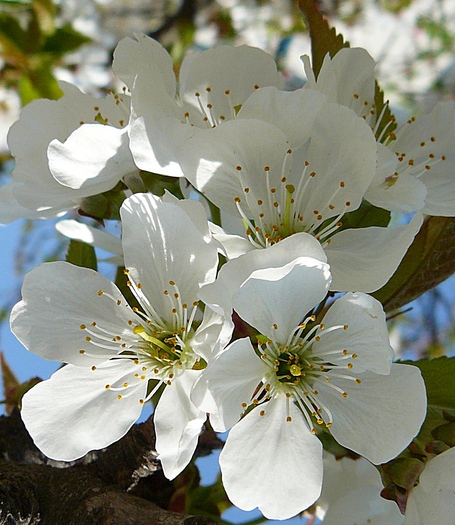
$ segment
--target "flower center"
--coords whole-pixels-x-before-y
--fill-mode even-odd
[[[314,236],[324,245],[330,243],[330,238],[342,225],[341,219],[349,210],[351,202],[343,199],[343,205],[335,204],[340,202],[339,195],[344,192],[346,185],[344,181],[340,181],[337,187],[317,209],[311,209],[310,204],[310,199],[315,190],[318,178],[316,172],[311,170],[306,160],[297,186],[289,183],[288,177],[291,167],[292,149],[287,149],[280,172],[279,183],[275,184],[271,181],[278,179],[269,166],[263,167],[264,194],[260,195],[251,189],[248,182],[253,177],[240,165],[236,166],[236,174],[243,191],[243,197],[236,196],[234,201],[245,226],[246,234],[251,243],[258,248],[265,248],[297,232],[306,232]]]
[[[343,348],[324,352],[321,346],[315,352],[313,344],[322,342],[325,335],[335,331],[345,331],[349,329],[349,325],[334,325],[326,328],[323,323],[315,323],[315,316],[309,316],[305,321],[295,328],[284,345],[278,342],[261,335],[258,338],[258,351],[261,358],[269,367],[269,371],[265,376],[262,383],[253,396],[252,403],[256,405],[270,399],[275,394],[284,394],[299,407],[307,422],[312,433],[316,433],[314,422],[318,425],[324,424],[328,428],[332,425],[333,417],[329,407],[319,398],[319,390],[328,389],[335,390],[343,398],[347,398],[348,393],[337,385],[337,379],[347,379],[356,384],[360,384],[361,380],[351,375],[350,371],[353,367],[352,360],[356,359],[358,355]],[[287,420],[291,421],[289,414]]]
[[[129,278],[128,285],[142,309],[130,305],[102,290],[96,295],[100,298],[106,298],[114,302],[118,308],[128,311],[130,316],[126,321],[126,326],[120,325],[126,317],[122,311],[116,319],[118,322],[114,332],[113,324],[95,320],[79,326],[86,334],[85,341],[97,349],[93,351],[83,349],[79,350],[79,354],[102,360],[125,359],[131,361],[139,367],[133,381],[129,380],[117,385],[106,385],[106,389],[123,392],[117,396],[119,400],[132,394],[146,381],[157,381],[145,399],[139,401],[143,403],[152,397],[163,383],[170,386],[174,379],[189,369],[200,370],[206,367],[206,362],[192,350],[191,339],[194,334],[193,326],[199,303],[198,301],[193,302],[191,312],[188,312],[188,306],[181,301],[177,285],[174,281],[169,281],[169,289],[164,290],[163,294],[170,303],[171,320],[165,320],[159,316],[143,292],[141,283],[135,281],[126,269],[125,273]],[[92,365],[91,370],[96,371],[97,367]]]

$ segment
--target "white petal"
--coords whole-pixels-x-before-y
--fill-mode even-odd
[[[455,448],[450,448],[432,459],[428,462],[420,476],[419,485],[428,493],[434,493],[446,489],[455,489],[455,479],[454,475],[455,465]],[[453,501],[455,505],[455,499]]]
[[[222,228],[211,223],[210,228],[213,237],[220,245],[220,251],[229,259],[234,259],[254,249],[255,249],[250,241],[244,237],[226,233]]]
[[[427,191],[424,207],[421,212],[427,215],[455,217],[455,204],[453,196],[455,192],[454,179],[451,167],[455,159],[446,160],[443,165],[435,166],[430,173],[423,175],[420,180],[425,184]]]
[[[35,443],[42,452],[52,459],[70,461],[81,457],[91,450],[104,448],[124,436],[139,416],[143,405],[138,401],[145,397],[147,385],[146,381],[129,396],[126,389],[121,391],[122,398],[118,399],[119,392],[104,387],[111,385],[135,382],[134,376],[140,365],[135,365],[130,359],[106,363],[95,370],[68,365],[58,371],[49,379],[38,384],[25,394],[22,400],[22,418]]]
[[[341,444],[365,457],[375,464],[386,462],[393,458],[404,449],[417,434],[426,415],[426,396],[425,385],[418,368],[410,365],[392,364],[390,374],[385,376],[367,372],[357,375],[362,382],[361,384],[338,378],[331,381],[347,393],[347,398],[342,397],[338,391],[320,383],[318,397],[333,413],[333,423],[330,430],[336,440]]]
[[[264,250],[255,249],[240,257],[231,260],[222,267],[215,282],[202,288],[200,294],[203,301],[209,304],[218,311],[223,312],[227,315],[231,315],[232,303],[232,296],[253,271],[263,268],[279,268],[296,259],[303,254],[322,262],[326,262],[326,256],[319,242],[309,234],[303,233],[297,233]]]
[[[349,355],[356,354],[357,358],[345,360],[352,365],[349,373],[356,374],[367,370],[380,374],[389,374],[393,355],[393,350],[390,345],[385,315],[380,302],[369,296],[361,293],[348,293],[335,301],[323,319],[324,329],[317,331],[316,336],[320,337],[319,341],[315,341],[312,347],[314,355],[321,353],[341,351],[347,348]],[[347,326],[347,330],[341,329],[330,331],[331,326]]]
[[[420,228],[423,219],[421,215],[417,214],[408,225],[393,226],[385,228],[377,227],[360,228],[343,230],[332,237],[330,242],[325,249],[333,276],[332,290],[372,292],[385,285],[397,268]]]
[[[306,155],[306,159],[309,163],[308,169],[315,172],[311,186],[312,190],[305,204],[305,220],[309,220],[314,217],[314,210],[318,210],[326,217],[335,217],[344,210],[352,211],[358,208],[371,181],[375,177],[377,158],[377,149],[375,140],[368,125],[352,111],[346,107],[331,103],[321,109],[316,119],[311,132],[311,138]],[[328,206],[333,206],[329,211]]]
[[[202,234],[207,243],[209,242],[211,236],[207,214],[201,202],[199,202],[191,198],[179,199],[166,190],[162,198],[163,202],[167,202],[175,204],[182,208]]]
[[[267,365],[257,356],[249,338],[243,338],[236,341],[227,347],[208,367],[203,373],[209,389],[218,407],[217,413],[221,426],[215,430],[221,432],[225,431],[239,421],[240,417],[251,402],[253,395],[268,369]]]
[[[18,183],[13,180],[0,187],[0,223],[5,224],[21,218],[32,219],[39,219],[52,218],[65,213],[69,209],[75,206],[75,202],[64,203],[61,209],[59,207],[35,209],[34,202],[31,203],[32,209],[24,207],[28,202],[27,198],[31,189],[22,183]],[[17,192],[20,196],[18,200],[15,196]],[[41,202],[45,201],[44,196]],[[19,199],[22,203],[19,203]]]
[[[257,270],[242,284],[240,288],[233,296],[233,306],[239,316],[262,334],[279,343],[286,344],[288,338],[307,314],[326,296],[330,285],[331,278],[328,265],[312,258],[301,257],[280,268],[269,268]]]
[[[118,44],[114,52],[113,69],[116,76],[120,79],[132,90],[135,78],[139,73],[147,76],[155,81],[160,83],[164,91],[175,98],[176,84],[175,76],[173,72],[173,60],[169,54],[160,43],[144,34],[136,33],[135,40],[131,38],[123,38]]]
[[[202,357],[208,363],[212,357],[216,347],[224,348],[229,341],[231,337],[234,326],[230,318],[225,320],[225,316],[214,311],[208,306],[206,306],[202,319],[189,343],[194,352]]]
[[[345,457],[337,461],[334,456],[327,453],[324,457],[324,479],[321,497],[317,502],[317,515],[321,518],[324,525],[402,525],[404,518],[396,503],[383,498],[379,495],[383,487],[379,472],[373,465],[363,458],[356,460]]]
[[[234,199],[239,196],[247,212],[251,208],[250,218],[256,216],[257,200],[260,199],[267,203],[268,195],[264,167],[269,167],[270,186],[280,186],[283,164],[289,144],[284,133],[277,126],[255,119],[237,119],[212,129],[200,132],[187,142],[182,149],[179,159],[185,175],[191,183],[218,207],[234,216],[238,216],[238,212]],[[249,187],[249,199],[244,198],[244,187]]]
[[[129,98],[124,95],[108,96],[103,100],[84,94],[76,87],[65,83],[60,83],[65,95],[56,101],[42,99],[34,101],[22,109],[20,119],[9,129],[8,142],[16,162],[12,178],[23,185],[14,187],[15,197],[19,204],[27,208],[40,212],[44,209],[47,216],[57,216],[60,212],[77,207],[81,198],[93,194],[93,189],[89,188],[78,190],[70,189],[59,184],[53,177],[49,169],[47,151],[50,142],[55,139],[62,142],[84,122],[94,122],[99,114],[104,118],[108,118],[110,123],[116,125],[120,119],[128,120],[128,110],[123,99]]]
[[[451,448],[431,459],[426,465],[420,476],[419,485],[413,488],[409,495],[406,510],[406,516],[405,525],[431,525],[436,523],[439,525],[451,525],[455,514],[455,479],[453,474],[455,467],[455,448]]]
[[[61,361],[83,366],[97,364],[123,351],[121,344],[124,338],[131,336],[133,326],[140,323],[135,313],[126,307],[125,299],[115,285],[100,274],[92,270],[75,266],[65,262],[54,262],[43,264],[35,268],[25,276],[22,289],[23,299],[14,306],[11,315],[11,330],[26,348],[46,359]],[[93,322],[112,335],[101,341],[103,348],[92,345],[85,329],[81,329],[82,324],[89,327]],[[119,343],[113,343],[111,338],[117,334],[121,339]],[[99,295],[100,289],[107,293]],[[132,325],[127,324],[129,320],[133,320]],[[93,337],[93,342],[98,342],[97,338]],[[86,354],[79,351],[85,350]]]
[[[370,486],[358,487],[354,490],[350,490],[349,485],[345,485],[346,495],[342,498],[338,499],[334,504],[330,506],[323,520],[323,525],[350,525],[357,524],[380,525],[402,525],[404,518],[395,502],[384,499],[380,495],[380,488]]]
[[[255,91],[248,99],[242,107],[237,118],[261,119],[276,126],[283,131],[290,142],[291,148],[299,146],[309,138],[314,121],[322,107],[326,102],[325,97],[317,91],[302,89],[294,91],[281,91],[272,87],[267,87]]]
[[[200,103],[203,108],[207,108],[207,103],[213,105],[210,112],[218,120],[222,114],[226,119],[233,117],[234,107],[244,104],[250,95],[257,89],[266,86],[275,86],[281,89],[283,82],[281,76],[277,71],[276,63],[271,56],[259,49],[246,46],[233,47],[229,46],[217,46],[200,53],[194,53],[186,56],[180,70],[180,95],[186,106],[193,106],[196,111],[200,111]],[[194,95],[199,92],[199,96]]]
[[[455,202],[453,198],[455,190],[452,166],[455,159],[453,144],[455,136],[455,104],[451,101],[436,104],[432,111],[409,122],[396,131],[398,139],[390,144],[389,148],[400,155],[402,165],[398,172],[404,171],[417,178],[427,186],[427,193],[423,213],[434,215],[455,216]]]
[[[174,177],[183,177],[184,174],[177,160],[179,151],[182,146],[194,133],[190,126],[186,126],[173,115],[178,109],[173,107],[169,111],[169,116],[142,115],[148,110],[147,101],[157,98],[148,92],[141,96],[141,78],[139,78],[133,96],[137,98],[135,112],[138,116],[132,119],[129,130],[131,151],[136,165],[142,170]],[[144,105],[147,109],[143,110]]]
[[[172,309],[174,305],[164,293],[166,289],[173,294],[170,281],[177,283],[181,302],[187,304],[189,309],[197,299],[200,285],[215,280],[218,258],[216,246],[205,239],[200,231],[193,223],[182,207],[176,204],[163,202],[158,197],[148,194],[136,194],[125,201],[121,209],[123,232],[122,240],[126,266],[134,279],[142,284],[142,290],[153,306],[157,313],[171,323],[173,318]]]
[[[390,211],[406,213],[411,213],[422,209],[425,203],[425,198],[427,194],[426,186],[418,179],[406,173],[401,173],[395,177],[398,161],[396,154],[378,142],[378,165],[376,174],[365,194],[365,199],[374,205]]]
[[[137,170],[128,145],[128,136],[126,128],[120,129],[101,124],[84,124],[74,131],[64,143],[57,140],[51,142],[48,149],[49,167],[54,177],[60,184],[75,189],[91,187],[94,193],[101,193],[114,187],[124,176]]]
[[[155,410],[154,421],[156,433],[156,449],[163,468],[163,472],[168,479],[174,479],[187,465],[191,459],[197,445],[199,435],[206,418],[206,414],[197,408],[190,400],[191,389],[201,372],[192,370],[187,370],[173,381],[171,386],[166,386]]]
[[[305,421],[298,409],[291,403],[288,408],[284,394],[256,408],[232,428],[220,456],[220,461],[223,483],[229,498],[233,504],[244,510],[251,510],[257,506],[268,519],[287,519],[308,508],[319,497],[322,481],[322,445],[318,438],[311,434]],[[287,421],[287,416],[291,417],[292,421]],[[260,415],[263,409],[264,415]]]
[[[55,226],[57,231],[68,238],[78,240],[90,245],[101,248],[106,251],[119,255],[123,255],[121,240],[117,237],[104,231],[86,224],[71,219],[59,221]]]
[[[370,105],[374,100],[375,78],[375,62],[365,49],[359,48],[345,48],[338,51],[332,59],[328,53],[324,59],[323,64],[319,73],[316,85],[310,86],[314,89],[318,89],[323,93],[332,101],[349,107],[354,110],[360,115],[364,114],[364,103],[365,99]]]

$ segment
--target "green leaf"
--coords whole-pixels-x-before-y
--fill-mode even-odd
[[[428,404],[433,407],[443,410],[455,410],[455,357],[448,357],[444,356],[434,359],[425,359],[417,361],[408,361],[407,363],[416,366],[420,369],[426,385],[427,390]]]
[[[455,415],[455,357],[448,357],[444,356],[436,359],[425,359],[417,361],[406,361],[405,363],[416,366],[420,369],[426,385],[428,404],[428,412],[424,423],[419,433],[414,442],[423,450],[435,439],[443,441],[451,435],[453,440],[453,427],[441,429],[441,426],[445,427],[449,423],[454,421],[447,420]]]
[[[49,35],[55,31],[55,19],[57,12],[57,7],[53,0],[33,0],[32,3],[33,10],[41,33]]]
[[[141,171],[141,176],[145,186],[147,190],[155,195],[162,197],[167,189],[168,191],[178,198],[183,199],[184,197],[180,187],[180,182],[178,178],[161,175],[143,171]]]
[[[92,269],[97,271],[97,261],[96,257],[95,250],[92,246],[77,240],[72,239],[70,242],[66,258],[66,261],[78,266]]]
[[[6,62],[16,67],[23,68],[27,67],[27,59],[25,52],[28,42],[27,33],[22,28],[16,18],[6,13],[0,12],[0,46],[2,50],[2,55]]]
[[[387,484],[391,482],[395,483],[396,485],[405,489],[410,490],[414,487],[415,483],[424,467],[424,463],[416,458],[406,458],[400,457],[383,465],[383,471],[387,477],[383,476],[384,480]]]
[[[52,53],[57,56],[61,56],[78,48],[83,45],[91,42],[91,39],[75,30],[71,25],[68,24],[58,29],[47,38],[43,47],[43,51]]]
[[[435,428],[432,432],[432,436],[437,440],[442,441],[450,447],[455,447],[455,422],[454,421],[441,425]]]
[[[349,43],[344,41],[343,36],[336,33],[335,28],[331,28],[318,9],[317,3],[313,0],[299,0],[299,7],[305,18],[309,29],[312,53],[312,65],[316,78],[321,68],[323,60],[328,52],[332,58],[341,48],[349,47]]]
[[[32,0],[0,0],[0,4],[4,4],[8,6],[8,7],[13,6],[22,6],[20,7],[26,6],[30,6],[32,2]]]
[[[318,9],[317,2],[313,0],[299,0],[299,6],[306,20],[309,30],[311,42],[312,58],[312,66],[316,79],[321,68],[324,58],[328,52],[332,58],[340,49],[349,47],[349,42],[345,42],[341,34],[337,34],[335,28],[331,28]],[[384,99],[384,94],[376,81],[374,98],[376,117],[376,123],[381,116],[376,134],[376,138],[383,142],[396,127],[395,119],[388,106],[384,109],[385,104]],[[387,131],[382,135],[384,128]]]
[[[360,207],[356,210],[345,215],[342,220],[342,226],[339,230],[343,230],[349,228],[364,228],[374,226],[386,227],[390,221],[390,212],[381,208],[372,205],[366,201],[363,201]]]
[[[53,100],[60,98],[63,94],[53,73],[54,62],[50,56],[46,55],[34,56],[34,63],[33,68],[28,70],[21,78],[19,86],[19,91],[23,105],[37,98],[47,98]]]
[[[422,294],[436,286],[454,273],[455,269],[455,218],[439,217],[428,217],[425,221],[395,273],[384,287],[372,294],[377,299],[382,303],[386,312],[392,311],[402,307]]]

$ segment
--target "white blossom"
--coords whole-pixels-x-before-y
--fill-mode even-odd
[[[364,197],[374,205],[393,211],[406,213],[420,210],[427,215],[446,216],[455,216],[455,185],[452,167],[455,159],[452,145],[455,138],[455,104],[451,101],[436,104],[431,112],[416,118],[412,118],[392,132],[390,126],[393,120],[381,129],[383,113],[378,115],[375,103],[375,62],[365,49],[358,48],[343,48],[333,58],[326,56],[316,81],[310,66],[308,56],[302,57],[308,78],[307,88],[320,90],[332,101],[350,107],[369,124],[378,141],[384,142],[378,146],[385,161],[384,169],[379,169]]]
[[[215,279],[218,258],[216,248],[211,241],[203,207],[195,201],[167,202],[151,195],[139,194],[126,200],[121,209],[123,228],[122,241],[128,285],[138,305],[130,305],[115,285],[97,272],[62,262],[46,263],[32,270],[24,279],[23,298],[12,310],[11,329],[26,348],[45,358],[68,363],[49,379],[38,384],[23,397],[22,417],[28,430],[38,447],[52,459],[70,460],[80,457],[90,450],[103,448],[122,437],[140,415],[143,405],[164,385],[164,390],[155,411],[156,447],[166,477],[173,478],[187,465],[194,451],[200,431],[207,416],[189,400],[191,388],[209,359],[223,328],[223,317],[206,307],[201,321],[198,295],[200,286]]]
[[[130,88],[132,99],[130,129],[131,149],[137,164],[143,170],[173,176],[183,176],[177,155],[182,144],[200,129],[215,127],[235,117],[236,113],[252,93],[264,86],[282,87],[283,82],[272,57],[260,49],[244,46],[237,47],[218,46],[199,53],[194,52],[186,56],[181,66],[178,81],[178,90],[171,57],[159,43],[143,34],[137,34],[135,39],[125,38],[118,45],[115,51],[113,68],[115,73]]]
[[[11,181],[0,188],[0,222],[9,222],[19,218],[42,219],[55,217],[80,206],[84,198],[110,190],[121,180],[138,172],[128,147],[127,127],[129,116],[129,104],[127,95],[109,94],[106,98],[101,99],[86,95],[70,84],[60,83],[64,93],[63,97],[55,101],[44,99],[33,101],[22,109],[19,120],[11,127],[8,136],[8,144],[16,162]]]
[[[224,213],[243,222],[248,242],[240,236],[230,237],[231,231],[214,232],[214,236],[222,243],[229,259],[249,250],[267,248],[298,232],[306,232],[320,241],[327,255],[333,277],[332,290],[371,292],[383,286],[393,274],[421,225],[421,218],[418,214],[410,224],[393,227],[343,228],[348,214],[359,208],[383,158],[378,155],[376,143],[369,126],[351,110],[336,103],[326,103],[308,89],[286,94],[272,88],[265,88],[253,94],[239,111],[238,118],[213,129],[201,132],[186,141],[180,155],[180,163],[189,181]],[[266,118],[251,118],[261,107],[269,108]]]
[[[316,434],[329,431],[340,444],[353,450],[375,463],[385,462],[396,456],[418,432],[426,413],[425,385],[417,367],[392,363],[393,352],[389,343],[384,313],[379,302],[362,293],[349,293],[336,300],[321,320],[313,311],[325,297],[330,287],[330,274],[326,263],[307,257],[300,257],[283,266],[256,270],[246,279],[232,298],[234,308],[240,318],[258,331],[257,342],[245,338],[236,340],[217,356],[202,375],[200,382],[206,385],[217,406],[217,411],[212,420],[215,429],[221,431],[232,427],[220,457],[223,484],[231,501],[240,508],[250,510],[257,506],[267,518],[287,519],[308,507],[319,497],[322,481],[322,445]]]

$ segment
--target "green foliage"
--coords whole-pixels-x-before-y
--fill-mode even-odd
[[[66,257],[66,261],[78,266],[92,269],[97,271],[97,261],[95,251],[93,247],[83,242],[77,240],[71,239]]]
[[[59,28],[57,28],[54,33],[47,38],[43,46],[43,51],[51,53],[57,56],[65,54],[74,51],[83,45],[91,42],[91,39],[84,35],[73,29],[71,25],[67,24]]]
[[[318,8],[317,3],[312,0],[299,0],[299,6],[306,20],[309,30],[312,48],[312,65],[316,78],[318,75],[325,57],[328,52],[333,57],[339,50],[345,47],[349,47],[349,43],[344,41],[343,36],[336,33],[335,28],[330,28],[329,24],[323,17]]]
[[[84,199],[81,203],[79,213],[84,216],[90,217],[101,221],[105,219],[111,219],[120,220],[120,208],[125,198],[125,194],[124,192],[125,186],[120,182],[113,189],[101,194],[91,196]]]
[[[438,21],[426,16],[420,16],[417,21],[417,26],[425,31],[432,42],[436,44],[436,49],[429,49],[420,53],[419,58],[433,59],[444,52],[453,52],[455,45],[455,37],[454,35],[447,26],[444,20]]]
[[[366,201],[363,201],[360,207],[356,210],[347,214],[343,217],[341,230],[349,228],[364,228],[372,226],[377,226],[386,227],[390,221],[390,212],[372,205]]]
[[[0,0],[0,5],[3,4],[6,6],[10,7],[14,7],[21,6],[19,7],[27,6],[31,5],[32,1],[33,0]]]
[[[442,410],[455,410],[455,357],[451,358],[445,356],[435,359],[426,359],[417,361],[411,363],[420,369],[426,384],[428,401],[429,406]]]
[[[6,12],[0,12],[0,45],[5,64],[3,76],[10,86],[17,86],[23,106],[35,98],[58,99],[62,93],[53,74],[53,69],[61,60],[66,53],[76,50],[82,45],[91,42],[89,38],[79,33],[69,25],[58,28],[55,21],[57,10],[56,4],[50,0],[35,0],[26,2],[7,2],[11,6],[22,6],[16,13],[13,8]],[[18,20],[21,14],[21,20],[27,20],[26,26]]]
[[[402,307],[425,292],[433,288],[453,274],[455,266],[455,219],[444,217],[428,217],[424,222],[420,230],[395,273],[384,287],[374,293],[373,296],[381,302],[388,313]]]
[[[427,461],[455,444],[455,383],[453,379],[455,375],[455,358],[441,357],[436,359],[426,359],[406,363],[416,366],[420,369],[426,385],[428,402],[427,415],[419,433],[406,450],[396,458],[385,464],[381,465],[380,470],[385,488],[382,496],[396,501],[401,506],[405,506],[408,493],[414,486]]]

